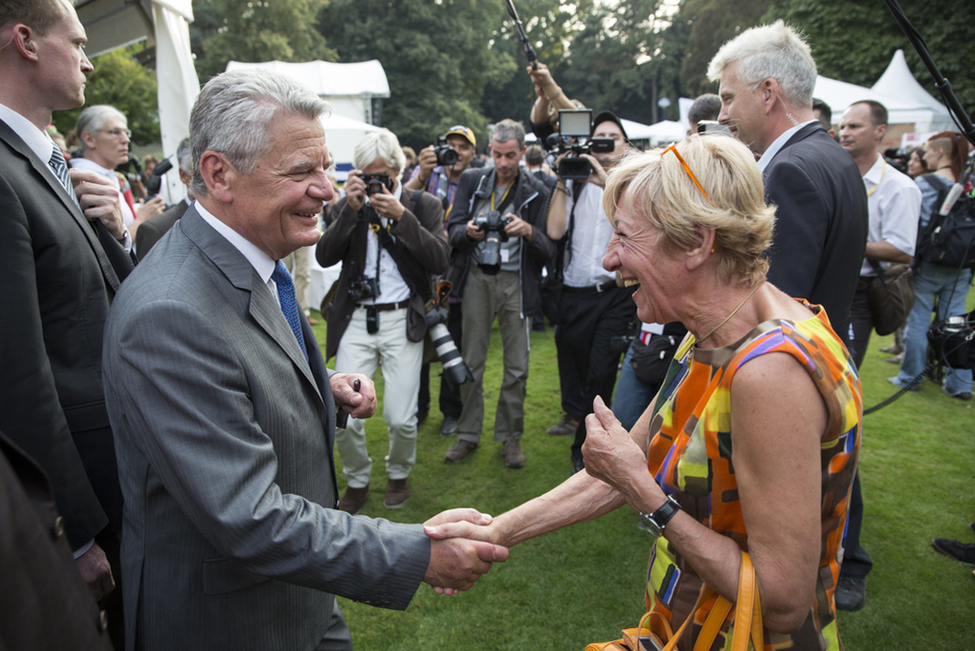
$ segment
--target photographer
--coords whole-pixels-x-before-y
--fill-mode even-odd
[[[437,146],[432,145],[422,150],[418,157],[412,176],[404,185],[407,190],[425,190],[442,201],[444,208],[444,219],[449,218],[450,211],[461,176],[469,167],[476,153],[476,138],[472,130],[462,125],[455,125],[443,136]],[[455,433],[462,408],[459,387],[442,376],[440,385],[439,408],[444,417],[440,431],[442,436],[450,436]],[[448,330],[456,345],[462,345],[462,323],[460,299],[452,295],[448,300]],[[429,373],[429,364],[424,364],[421,372],[418,419],[422,422],[430,408]]]
[[[524,402],[528,372],[530,315],[540,307],[539,281],[542,268],[556,250],[545,229],[546,209],[549,197],[547,188],[531,174],[519,168],[525,150],[524,129],[520,123],[506,118],[495,125],[491,134],[491,151],[494,167],[469,171],[462,177],[448,224],[449,241],[453,248],[448,276],[454,283],[454,292],[463,295],[462,311],[464,335],[462,353],[475,381],[462,384],[461,391],[463,406],[455,443],[444,456],[446,461],[459,462],[478,446],[483,425],[483,377],[493,321],[497,315],[504,351],[504,376],[497,405],[494,440],[504,443],[502,450],[505,466],[518,469],[526,463],[519,442],[524,430]]]
[[[371,376],[381,362],[386,389],[383,412],[389,431],[390,448],[385,463],[389,477],[383,503],[386,508],[400,508],[410,496],[407,478],[416,460],[417,395],[423,352],[423,339],[426,332],[425,303],[432,296],[431,275],[446,271],[449,250],[443,228],[443,208],[436,198],[422,191],[404,193],[398,177],[406,159],[395,135],[385,129],[367,134],[356,146],[353,157],[355,167],[345,185],[346,196],[335,203],[330,213],[332,220],[317,246],[317,262],[326,267],[342,261],[342,270],[335,299],[327,311],[326,358],[336,356],[335,369],[339,372],[356,372]],[[363,420],[352,418],[347,427],[336,431],[336,447],[341,456],[348,487],[338,507],[352,514],[359,513],[368,495],[372,461],[367,453]]]
[[[609,171],[616,166],[630,148],[620,119],[613,112],[605,111],[596,116],[591,131],[592,138],[612,138],[613,150],[602,153],[583,153],[577,155],[587,160],[591,168],[590,176],[585,181],[559,179],[552,197],[547,224],[548,235],[554,241],[564,240],[562,272],[563,287],[559,312],[560,320],[555,329],[562,403],[565,414],[562,421],[547,430],[550,435],[576,435],[571,450],[574,473],[584,468],[581,449],[586,437],[585,416],[591,413],[594,399],[598,394],[607,405],[611,403],[620,355],[626,349],[625,341],[636,307],[631,298],[634,289],[617,286],[615,275],[602,268],[602,260],[613,232],[613,226],[606,217],[602,205],[604,183]],[[556,168],[570,155],[575,156],[574,152],[565,152],[558,157]]]

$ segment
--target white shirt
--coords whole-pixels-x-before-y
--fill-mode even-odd
[[[127,228],[135,221],[135,217],[119,186],[119,180],[118,176],[114,170],[105,168],[91,160],[81,157],[75,157],[70,160],[69,164],[72,168],[87,171],[93,172],[107,179],[118,189],[120,205],[123,218],[123,223]]]
[[[571,248],[566,254],[568,264],[564,271],[564,282],[566,286],[583,288],[615,280],[615,274],[606,271],[602,266],[602,261],[614,229],[602,209],[602,201],[604,189],[593,183],[585,183],[579,195],[579,201],[573,216],[573,230],[570,244]],[[573,181],[566,182],[566,229],[573,205]]]
[[[868,197],[869,219],[868,242],[887,242],[908,255],[914,255],[921,202],[921,191],[914,181],[888,164],[882,156],[878,156],[876,161],[863,177]],[[864,260],[860,271],[861,276],[875,276],[876,273],[868,261]],[[881,266],[888,267],[890,262],[881,262]]]
[[[774,157],[785,145],[792,136],[800,129],[809,124],[818,123],[815,119],[797,125],[789,129],[776,138],[773,142],[765,151],[759,159],[757,163],[760,169],[763,173],[768,165]]]
[[[276,301],[280,302],[276,283],[271,278],[277,262],[271,259],[267,254],[228,225],[214,216],[197,200],[194,204],[197,211],[206,223],[213,227],[217,232],[231,243],[248,261],[271,292]]]
[[[370,229],[367,239],[367,247],[363,275],[370,278],[376,278],[377,254],[379,258],[379,296],[361,301],[365,305],[375,304],[398,303],[410,298],[411,292],[400,272],[396,263],[385,247],[380,247],[377,233]],[[398,183],[392,194],[396,200],[401,200],[402,194],[402,184]],[[379,217],[383,228],[387,228],[393,223],[390,219]],[[366,205],[370,199],[366,197]],[[391,233],[390,238],[396,239]]]

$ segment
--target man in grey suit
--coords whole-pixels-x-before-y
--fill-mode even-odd
[[[192,203],[195,197],[190,186],[192,178],[192,154],[189,138],[184,138],[179,144],[176,152],[178,167],[179,179],[188,187],[188,196],[159,214],[147,219],[141,224],[136,232],[135,241],[135,250],[139,260],[145,258],[149,251],[159,240],[184,214]]]
[[[123,227],[117,188],[91,172],[68,172],[60,151],[45,131],[54,111],[83,105],[85,77],[93,68],[84,53],[85,32],[71,4],[63,0],[0,0],[0,278],[0,427],[21,448],[37,461],[50,478],[57,508],[65,519],[66,533],[80,571],[97,598],[112,590],[114,580],[104,551],[117,550],[122,508],[112,434],[104,401],[101,378],[102,334],[111,299],[133,265],[125,246],[132,243]]]
[[[375,387],[364,374],[328,373],[311,330],[295,301],[293,286],[280,258],[319,239],[318,215],[333,193],[324,173],[331,163],[319,117],[329,105],[287,77],[259,71],[238,71],[217,76],[205,86],[190,114],[196,202],[163,238],[120,290],[107,325],[104,370],[110,417],[116,432],[121,484],[126,498],[122,562],[128,649],[351,649],[351,637],[335,601],[334,594],[382,607],[404,610],[422,580],[447,593],[468,588],[493,562],[506,559],[507,549],[464,539],[430,540],[422,527],[351,515],[338,510],[333,448],[337,404],[355,417],[369,417],[376,409]],[[468,509],[435,516],[428,526],[463,518],[482,524],[490,519]]]

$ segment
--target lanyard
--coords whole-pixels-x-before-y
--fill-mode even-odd
[[[868,198],[869,198],[882,182],[886,169],[887,164],[885,159],[884,159],[881,176],[877,183],[867,194]]]
[[[504,193],[498,206],[503,206],[506,198],[513,184],[513,183],[506,188]],[[495,197],[495,190],[492,190],[490,201],[490,207],[492,211],[495,210],[495,205],[494,201]]]

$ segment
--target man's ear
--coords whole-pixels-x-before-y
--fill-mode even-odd
[[[209,150],[201,155],[199,166],[201,175],[207,188],[208,194],[216,200],[230,204],[233,200],[233,184],[239,177],[237,171],[229,162],[223,154]]]
[[[690,270],[695,269],[700,266],[714,253],[715,239],[715,230],[701,225],[695,226],[696,243],[689,249],[685,253],[687,269]]]
[[[779,83],[774,78],[768,77],[760,84],[759,91],[762,95],[763,105],[767,116],[771,113],[780,93]]]
[[[27,59],[33,61],[38,61],[36,45],[34,41],[34,34],[31,28],[23,24],[16,24],[12,31],[12,41],[20,54]]]

